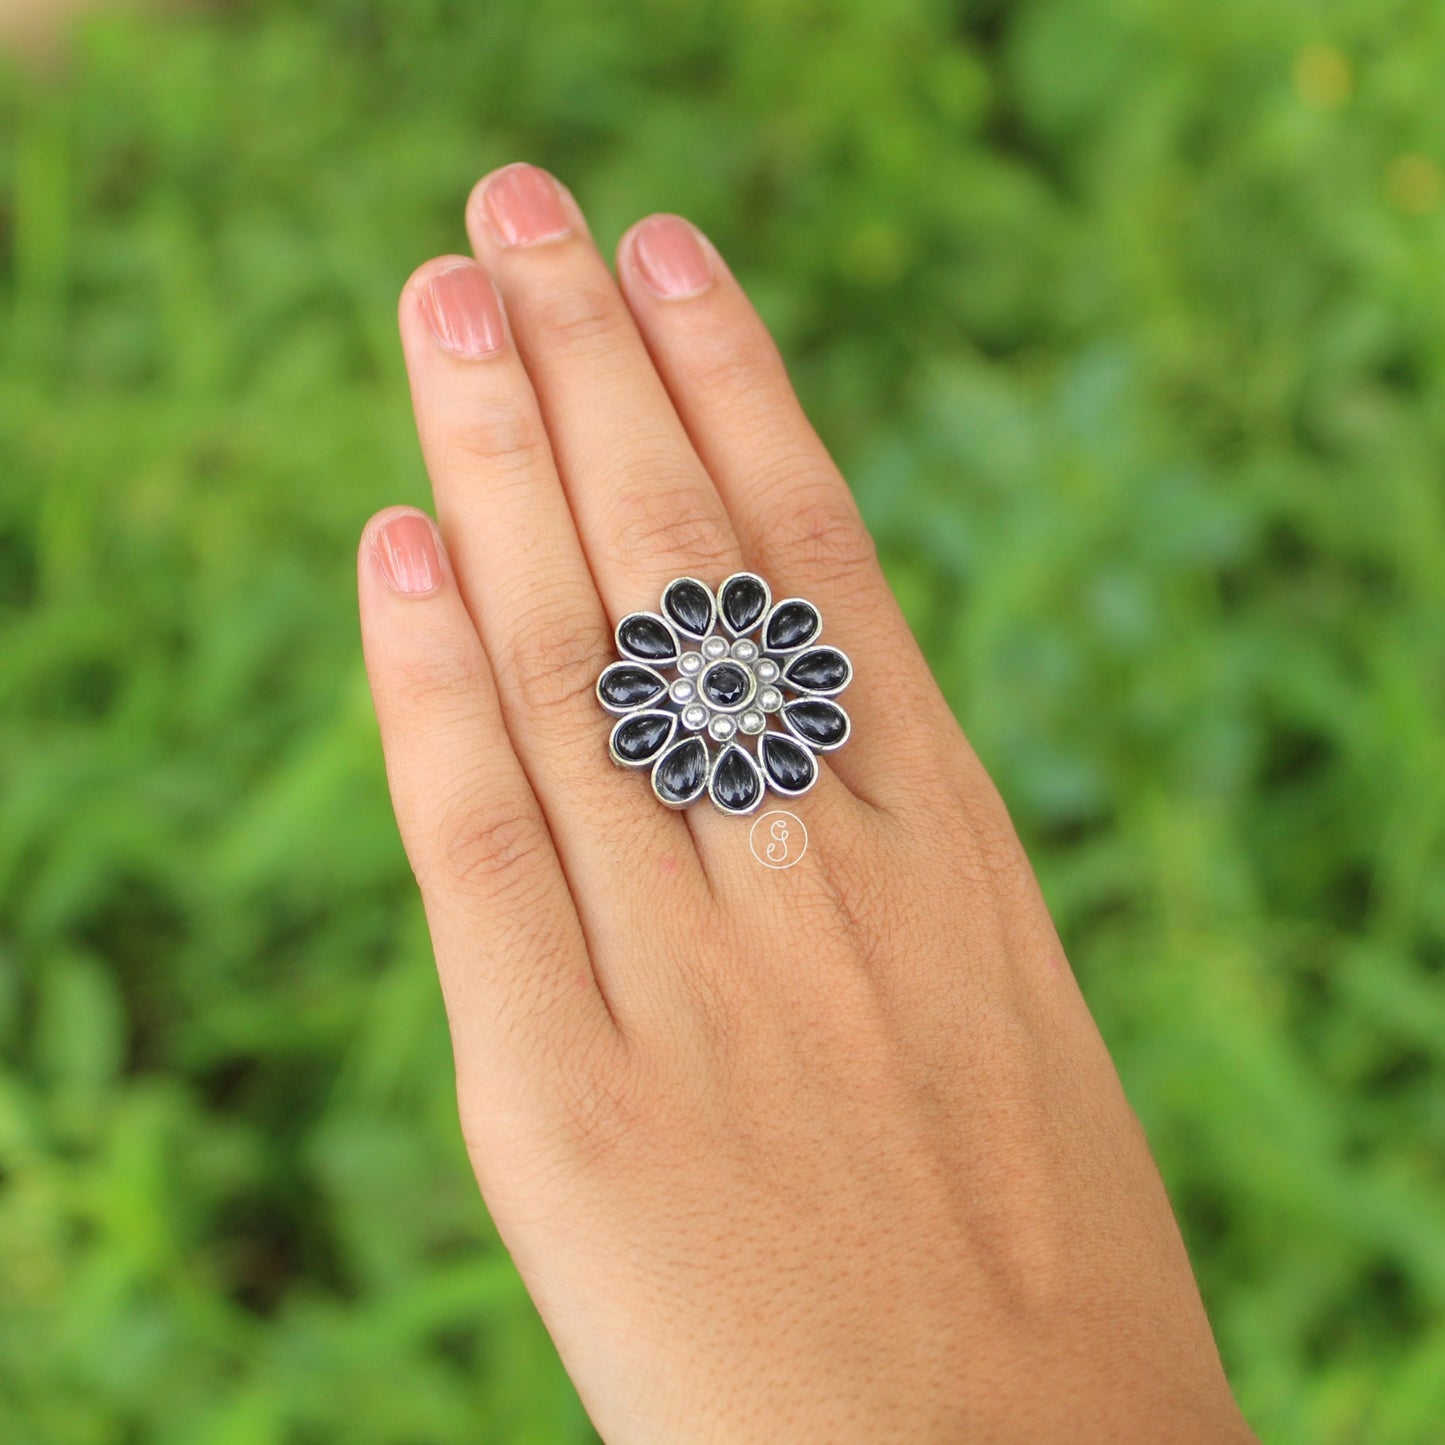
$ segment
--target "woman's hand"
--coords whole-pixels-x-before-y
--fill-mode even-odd
[[[513,165],[477,186],[466,211],[475,257],[430,261],[405,286],[399,320],[444,546],[421,513],[395,508],[371,520],[360,551],[360,596],[366,654],[400,829],[424,898],[452,1031],[463,1131],[483,1194],[591,1415],[608,1441],[1209,1441],[1250,1439],[1230,1396],[1168,1201],[1001,802],[954,721],[890,594],[847,487],[800,411],[771,340],[717,253],[679,218],[651,217],[621,242],[618,289],[573,199],[539,169]],[[762,866],[749,848],[750,822],[701,804],[681,813],[661,808],[641,776],[609,766],[595,684],[622,614],[655,607],[663,585],[684,574],[715,582],[744,566],[820,606],[828,637],[853,659],[852,738],[792,810],[807,823],[807,854],[785,870]]]

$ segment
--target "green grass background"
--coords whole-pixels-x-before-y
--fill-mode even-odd
[[[477,175],[518,156],[548,164],[573,186],[606,246],[647,209],[685,211],[717,239],[773,323],[812,414],[853,481],[903,603],[959,715],[1006,796],[1178,1207],[1233,1382],[1266,1440],[1311,1445],[1445,1441],[1445,283],[1445,7],[1402,0],[751,1],[602,7],[589,0],[270,0],[157,18],[88,21],[64,70],[0,77],[0,1439],[73,1445],[586,1441],[591,1434],[477,1198],[456,1133],[446,1037],[421,916],[391,820],[355,635],[352,549],[372,508],[426,497],[394,334],[394,295],[414,263],[464,244],[459,208]]]

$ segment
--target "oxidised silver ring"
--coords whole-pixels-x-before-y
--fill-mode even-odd
[[[852,680],[852,664],[838,648],[819,645],[822,617],[812,602],[795,597],[773,602],[767,582],[751,572],[733,573],[714,591],[693,577],[676,578],[663,592],[659,611],[629,613],[616,627],[616,645],[621,658],[603,669],[595,690],[604,709],[617,718],[608,739],[608,754],[617,766],[650,770],[652,791],[667,807],[684,808],[707,794],[720,811],[741,815],[755,811],[768,790],[787,799],[807,793],[819,776],[818,755],[841,747],[850,734],[850,720],[835,698]]]

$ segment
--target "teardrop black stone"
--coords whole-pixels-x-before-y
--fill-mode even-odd
[[[705,785],[707,757],[706,747],[700,737],[688,738],[674,746],[657,761],[654,772],[654,783],[659,795],[669,802],[682,803],[691,801],[700,795]]]
[[[618,627],[617,638],[620,648],[631,656],[650,662],[668,662],[677,656],[677,644],[669,629],[659,619],[644,613],[633,613],[624,618]]]
[[[745,811],[756,803],[761,794],[761,778],[751,761],[736,745],[729,745],[722,753],[713,770],[712,789],[717,800],[726,808],[733,811]]]
[[[663,609],[673,622],[684,631],[697,638],[703,638],[711,628],[714,612],[714,606],[711,595],[698,581],[684,578],[670,584],[663,597]]]
[[[624,662],[612,664],[604,670],[598,684],[599,695],[608,706],[628,709],[644,705],[661,696],[666,689],[664,681],[644,666]]]
[[[787,704],[783,710],[785,722],[790,726],[807,742],[823,748],[836,746],[846,734],[848,724],[846,715],[838,705],[825,699],[804,698]]]
[[[790,651],[803,646],[812,641],[821,629],[821,619],[815,608],[805,601],[788,601],[776,608],[769,617],[765,631],[765,649],[772,651]]]
[[[778,733],[769,732],[760,737],[760,748],[762,764],[768,777],[780,791],[793,793],[802,791],[811,785],[816,775],[817,764],[812,754],[799,743]]]
[[[646,712],[623,719],[614,730],[612,741],[616,753],[628,763],[642,763],[658,753],[673,732],[674,720],[669,714],[658,712]]]
[[[705,670],[700,681],[700,690],[705,700],[719,708],[731,708],[742,702],[749,689],[749,674],[738,664],[731,661],[722,661]]]
[[[820,646],[801,653],[784,669],[784,679],[802,690],[826,693],[841,690],[850,679],[851,669],[847,659],[835,649]]]
[[[750,574],[738,574],[725,582],[720,598],[723,615],[734,632],[741,633],[751,630],[758,622],[767,606],[769,597],[767,589],[760,579]]]

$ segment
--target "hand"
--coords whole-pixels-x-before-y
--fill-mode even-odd
[[[425,902],[452,1033],[462,1128],[484,1197],[594,1422],[609,1442],[1250,1440],[1230,1396],[1177,1228],[1144,1140],[1076,985],[1003,805],[956,725],[890,594],[847,487],[802,415],[770,339],[719,255],[679,218],[644,220],[620,244],[618,290],[573,199],[542,171],[514,165],[479,185],[466,210],[476,261],[452,256],[425,264],[404,288],[399,322],[441,529],[407,508],[374,517],[360,547],[360,597],[366,655],[399,826]],[[827,635],[853,659],[852,737],[793,810],[807,822],[808,853],[789,869],[763,868],[748,849],[749,819],[660,807],[641,776],[609,766],[594,685],[622,614],[655,607],[663,585],[682,574],[716,582],[745,566],[820,607]]]

